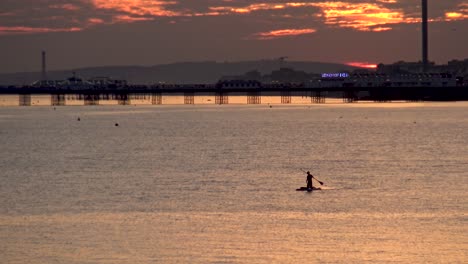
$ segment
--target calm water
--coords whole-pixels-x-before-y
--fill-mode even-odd
[[[128,106],[22,107],[0,107],[0,263],[466,263],[468,259],[468,103],[434,103],[429,104],[372,104],[301,106]],[[308,169],[325,184],[325,190],[311,193],[297,192],[296,187],[305,186],[305,177],[300,168]]]

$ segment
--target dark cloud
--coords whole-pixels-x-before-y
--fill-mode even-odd
[[[325,26],[334,26],[333,21],[343,24],[351,24],[353,20],[370,20],[374,13],[389,13],[386,21],[383,17],[368,24],[364,23],[363,27],[381,23],[403,23],[419,17],[420,0],[408,0],[404,1],[388,0],[373,1],[359,0],[333,1],[297,1],[273,0],[258,1],[236,0],[227,1],[211,0],[158,1],[138,0],[122,0],[118,1],[96,0],[3,0],[0,4],[0,27],[11,27],[65,28],[72,27],[85,29],[97,24],[134,23],[139,21],[171,19],[171,21],[176,22],[190,17],[194,19],[201,16],[222,16],[235,15],[242,19],[246,16],[255,16],[260,23],[295,24],[304,23],[308,24],[321,23]],[[467,2],[461,0],[453,0],[449,1],[431,1],[431,18],[439,20],[444,19],[446,13],[459,11],[462,4]],[[348,14],[351,8],[369,15]],[[355,27],[349,27],[360,30],[359,25]],[[464,15],[468,15],[465,8]],[[392,16],[393,20],[388,18]]]
[[[344,0],[340,1],[230,0],[124,0],[117,1],[96,0],[1,0],[0,5],[0,54],[3,60],[10,62],[0,67],[0,71],[35,69],[36,65],[31,62],[31,57],[41,49],[54,50],[58,54],[54,61],[61,61],[53,67],[58,68],[110,64],[153,64],[185,60],[214,59],[223,60],[245,59],[288,55],[297,59],[323,60],[336,62],[361,60],[379,62],[390,62],[394,56],[398,59],[415,60],[419,57],[419,38],[420,0]],[[468,7],[466,1],[460,0],[430,1],[431,32],[430,36],[437,45],[431,45],[433,58],[444,61],[456,56],[468,56],[468,50],[460,44],[468,42]],[[400,49],[396,40],[407,40],[407,44]],[[393,50],[394,54],[387,54],[384,50]],[[333,47],[334,53],[325,52]]]

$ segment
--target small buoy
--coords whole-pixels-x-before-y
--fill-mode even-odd
[[[81,120],[79,116],[77,119],[77,121],[80,121]]]
[[[272,105],[268,106],[271,108],[272,108]]]
[[[118,126],[120,125],[117,123],[115,123],[116,128]]]

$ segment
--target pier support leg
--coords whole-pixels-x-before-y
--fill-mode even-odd
[[[383,88],[379,87],[374,87],[376,88],[369,89],[370,98],[375,102],[384,102],[388,101],[383,91]]]
[[[84,97],[84,104],[87,105],[99,105],[99,98],[100,98],[99,94],[85,94]]]
[[[418,87],[414,87],[412,88],[408,88],[407,93],[407,101],[412,102],[419,102],[424,100],[424,95],[423,91],[419,88]]]
[[[281,94],[281,104],[291,104],[291,92],[289,91],[282,91]]]
[[[31,94],[20,94],[19,97],[19,106],[31,106]]]
[[[357,101],[358,99],[357,92],[353,90],[348,90],[343,92],[343,102],[348,103],[352,103]]]
[[[184,104],[189,104],[193,105],[194,103],[194,93],[192,92],[185,92],[184,95]]]
[[[52,94],[51,97],[51,105],[54,106],[64,106],[65,104],[65,95],[61,94]]]
[[[111,100],[112,96],[109,94],[101,94],[100,96],[100,100],[102,100],[106,101]]]
[[[147,96],[146,98],[146,94],[143,94],[139,93],[137,94],[132,94],[129,96],[130,100],[146,100]]]
[[[131,103],[129,95],[125,93],[121,94],[117,94],[116,97],[117,95],[118,104],[121,105],[129,105]]]
[[[218,92],[220,93],[216,93],[215,98],[215,103],[218,104],[228,104],[229,102],[227,93]]]
[[[313,103],[320,104],[325,103],[325,98],[322,94],[322,91],[312,91],[311,94],[311,103]]]
[[[80,99],[79,98],[79,96],[75,94],[67,94],[66,96],[66,100],[68,101],[72,101]]]
[[[261,104],[261,97],[260,92],[248,92],[247,95],[247,104]]]
[[[162,103],[162,94],[160,93],[153,93],[152,96],[151,101],[153,106],[154,105],[161,105]]]

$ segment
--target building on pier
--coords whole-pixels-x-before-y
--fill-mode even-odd
[[[73,72],[73,76],[64,80],[43,80],[37,81],[31,84],[32,87],[41,88],[46,88],[69,89],[79,90],[88,89],[110,89],[123,88],[128,86],[127,80],[116,80],[109,77],[94,77],[86,80],[83,78],[79,77]]]
[[[87,80],[87,81],[95,87],[100,88],[107,88],[105,87],[112,88],[119,88],[126,87],[128,84],[129,83],[125,80],[119,80],[113,79],[109,77],[94,77]]]
[[[460,86],[460,79],[454,75],[449,73],[430,73],[408,74],[393,74],[393,75],[377,73],[357,73],[353,74],[343,73],[325,73],[319,78],[308,81],[305,85],[306,88],[354,87],[451,87]]]
[[[252,80],[223,80],[225,81],[220,81],[216,84],[216,88],[223,89],[240,88],[248,88],[257,89],[262,87],[262,83],[260,81]]]

